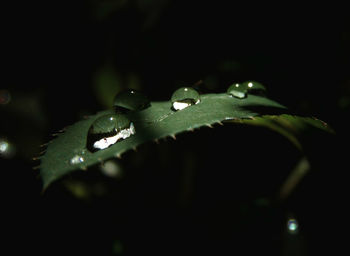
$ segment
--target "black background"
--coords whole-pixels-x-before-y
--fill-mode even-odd
[[[128,1],[109,15],[100,18],[96,13],[101,6],[96,0],[71,3],[61,2],[18,4],[3,7],[2,55],[3,71],[1,87],[10,91],[13,97],[12,105],[1,106],[1,135],[17,142],[18,153],[13,159],[1,159],[2,183],[4,203],[2,208],[5,242],[13,253],[20,251],[49,255],[57,251],[109,255],[113,239],[122,239],[126,255],[138,255],[145,252],[166,254],[191,252],[232,253],[244,248],[247,253],[258,251],[280,256],[287,247],[283,233],[285,214],[290,211],[296,213],[304,228],[302,241],[307,244],[306,255],[313,255],[328,250],[333,253],[342,247],[343,208],[346,204],[345,173],[348,168],[342,164],[348,152],[340,147],[347,142],[349,104],[344,106],[339,102],[348,102],[350,97],[349,22],[344,13],[326,6],[260,6],[242,8],[235,4],[199,3],[192,1],[149,1],[149,6],[138,1]],[[41,182],[37,172],[31,170],[35,164],[28,156],[37,154],[34,149],[51,138],[49,134],[77,121],[83,113],[93,113],[105,107],[95,97],[92,84],[94,72],[106,63],[111,63],[120,74],[135,72],[142,83],[142,89],[153,100],[167,100],[177,87],[213,77],[217,80],[207,91],[222,92],[234,81],[258,80],[267,86],[270,97],[287,106],[294,112],[307,116],[315,116],[331,125],[337,132],[336,138],[322,138],[314,142],[313,155],[317,172],[307,176],[288,202],[261,209],[249,203],[260,197],[274,198],[278,187],[301,154],[282,137],[264,129],[221,127],[211,130],[204,130],[193,136],[180,135],[177,141],[165,146],[150,145],[139,153],[144,155],[143,166],[128,167],[133,174],[112,193],[126,195],[94,200],[87,202],[76,199],[58,184],[41,195]],[[196,177],[196,185],[190,206],[178,207],[176,197],[186,155],[192,156],[200,173]],[[29,101],[16,100],[16,94],[21,99],[33,98],[39,105],[38,113],[15,112]],[[239,206],[248,204],[254,216],[241,215]],[[226,61],[233,61],[236,68],[222,71],[219,66]],[[37,145],[28,148],[22,141],[35,136]],[[166,164],[144,164],[157,157],[167,159]],[[106,179],[92,172],[86,179]],[[133,160],[131,152],[124,161],[124,165]],[[168,153],[164,156],[160,152],[163,146]]]

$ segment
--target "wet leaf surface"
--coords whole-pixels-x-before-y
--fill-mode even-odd
[[[106,115],[115,115],[114,109],[99,112],[85,120],[80,121],[69,127],[48,145],[47,150],[41,161],[41,175],[46,189],[52,182],[75,170],[86,170],[88,167],[115,157],[121,157],[124,152],[136,148],[143,143],[169,137],[175,138],[178,133],[193,131],[198,128],[229,122],[241,123],[269,128],[281,134],[291,141],[298,149],[304,150],[303,145],[305,136],[315,130],[330,133],[334,132],[327,124],[318,119],[310,117],[303,117],[286,114],[277,115],[274,113],[288,112],[285,107],[274,101],[260,96],[250,95],[244,99],[238,99],[227,94],[207,94],[201,96],[201,102],[178,111],[173,110],[171,101],[165,102],[152,102],[150,107],[140,111],[132,111],[126,114],[133,124],[135,131],[126,138],[118,141],[107,148],[94,152],[89,151],[86,147],[88,139],[89,130],[96,120]]]

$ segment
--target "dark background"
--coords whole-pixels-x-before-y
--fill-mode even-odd
[[[298,255],[313,255],[326,250],[336,251],[343,245],[340,232],[344,221],[342,210],[345,204],[344,176],[347,166],[342,164],[347,152],[339,146],[348,141],[348,117],[350,102],[350,43],[349,20],[345,13],[326,6],[309,7],[303,6],[259,6],[243,8],[234,4],[206,3],[191,1],[111,1],[89,1],[59,2],[3,5],[1,98],[11,94],[11,100],[0,105],[1,120],[0,137],[9,141],[16,151],[12,156],[1,155],[4,224],[8,224],[5,243],[15,252],[19,250],[47,254],[56,251],[110,255],[116,242],[122,243],[123,250],[113,250],[118,255],[138,255],[145,252],[171,254],[209,252],[213,254],[232,253],[243,249],[247,252],[267,252],[273,255],[292,255],[296,247]],[[124,179],[115,181],[100,174],[97,167],[88,173],[73,175],[67,179],[85,181],[90,190],[98,180],[108,189],[102,196],[93,195],[83,200],[75,197],[66,186],[58,182],[42,195],[39,172],[31,169],[38,164],[30,159],[40,152],[39,145],[51,139],[51,134],[87,115],[111,106],[112,95],[125,88],[131,87],[143,91],[153,100],[168,100],[175,89],[184,85],[192,85],[200,80],[204,81],[199,89],[203,92],[223,92],[231,83],[253,80],[263,83],[267,88],[269,97],[287,106],[295,113],[307,116],[314,116],[328,123],[337,133],[336,138],[321,138],[315,141],[312,151],[315,161],[312,172],[286,202],[274,202],[279,187],[302,155],[287,140],[270,131],[248,127],[218,127],[212,130],[203,129],[193,135],[180,135],[176,142],[146,145],[137,153],[130,153],[121,161],[127,174]],[[303,230],[298,236],[286,235],[285,220],[290,213],[296,214]],[[191,192],[186,192],[184,178],[187,169],[195,170],[189,187]],[[259,204],[261,199],[267,200],[268,204]]]

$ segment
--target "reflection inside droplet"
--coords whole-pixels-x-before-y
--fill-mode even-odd
[[[125,139],[129,137],[134,134],[135,134],[135,129],[133,123],[131,123],[129,128],[124,129],[118,132],[117,133],[116,135],[109,137],[105,137],[101,139],[94,142],[93,147],[96,149],[103,149],[107,148],[122,139]]]
[[[299,226],[299,225],[296,219],[292,218],[290,218],[289,220],[288,218],[287,224],[287,228],[289,233],[292,234],[296,234],[298,232]]]
[[[173,105],[172,105],[175,110],[181,110],[186,108],[192,105],[191,102],[174,102]]]
[[[116,143],[129,137],[136,133],[134,125],[125,115],[119,114],[108,114],[110,115],[105,115],[98,118],[93,122],[88,132],[87,144],[87,148],[92,152],[99,150],[105,149]]]

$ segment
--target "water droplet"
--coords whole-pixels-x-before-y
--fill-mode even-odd
[[[254,81],[247,81],[243,83],[242,82],[242,86],[246,88],[247,88],[248,92],[254,94],[262,94],[267,91],[266,90],[265,85],[264,87],[261,83]]]
[[[109,114],[100,117],[95,120],[92,124],[90,128],[88,133],[87,144],[87,148],[92,152],[103,149],[107,148],[119,141],[127,138],[136,133],[135,128],[133,124],[125,115],[121,114]]]
[[[0,156],[4,158],[12,158],[15,154],[15,146],[6,139],[4,138],[0,138]]]
[[[137,111],[145,109],[151,105],[149,100],[147,96],[146,96],[140,92],[139,92],[135,90],[129,89],[121,92],[116,95],[113,102],[113,105],[117,112],[122,113],[124,113],[130,111]]]
[[[9,91],[5,90],[0,90],[0,105],[4,105],[8,104],[11,100],[11,95]]]
[[[237,98],[241,98],[240,99],[247,97],[248,93],[251,94],[258,94],[258,95],[262,94],[263,95],[265,93],[266,89],[261,83],[254,81],[247,81],[243,83],[237,83],[233,84],[228,88],[227,93]]]
[[[70,160],[70,162],[69,160],[70,164],[74,165],[82,163],[85,161],[84,157],[80,155],[74,155]]]
[[[298,221],[296,219],[292,218],[290,218],[289,220],[288,218],[287,225],[288,233],[293,234],[294,234],[298,233],[299,227]]]
[[[171,98],[172,103],[172,107],[175,111],[180,110],[181,110],[190,106],[193,105],[200,103],[200,97],[198,92],[192,88],[188,87],[184,87],[180,88],[174,92]]]
[[[248,93],[247,86],[245,85],[237,83],[234,83],[236,84],[233,84],[228,88],[227,93],[237,98],[242,99],[247,97],[247,91]]]

